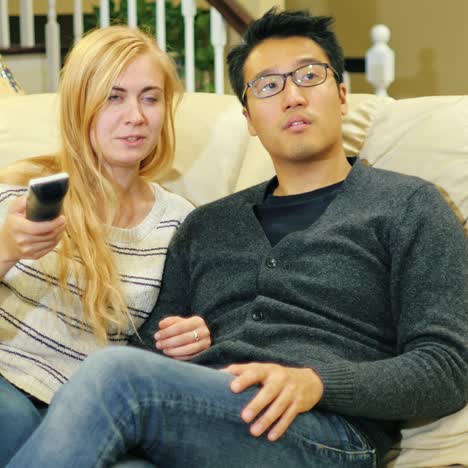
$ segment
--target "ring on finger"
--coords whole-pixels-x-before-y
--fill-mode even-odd
[[[200,338],[197,330],[193,330],[194,341],[197,342],[201,339]]]

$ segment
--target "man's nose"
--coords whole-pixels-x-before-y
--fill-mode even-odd
[[[305,88],[297,85],[293,80],[291,76],[288,76],[285,82],[285,86],[283,92],[283,101],[285,109],[298,106],[305,105],[306,101],[305,94]]]

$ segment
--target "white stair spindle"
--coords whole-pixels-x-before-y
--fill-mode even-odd
[[[0,0],[0,47],[5,48],[10,48],[10,40],[9,19],[8,4],[8,0]]]
[[[109,5],[108,0],[100,0],[100,26],[101,28],[108,27],[110,24],[110,20]]]
[[[166,51],[166,34],[165,11],[165,0],[156,0],[157,4],[156,5],[156,30],[157,42],[160,48],[164,51]]]
[[[215,81],[215,90],[216,94],[224,94],[224,50],[227,38],[225,22],[222,16],[215,8],[211,7],[210,10],[210,20],[211,28],[210,32],[211,42],[214,48],[214,55],[215,63],[214,61]]]
[[[133,27],[131,28],[136,28],[138,23],[137,18],[137,7],[136,0],[128,0],[128,26]]]
[[[182,0],[181,6],[184,19],[185,33],[185,86],[187,92],[195,92],[195,58],[194,35],[194,20],[196,13],[196,9],[195,0]]]
[[[394,51],[389,47],[388,43],[390,39],[390,31],[388,27],[382,24],[374,26],[371,30],[371,37],[373,45],[368,51],[366,55],[366,75],[367,81],[371,83],[375,89],[375,94],[379,96],[388,96],[387,89],[394,80],[395,76],[395,58]]]
[[[33,0],[21,0],[20,5],[20,42],[22,47],[33,47],[35,44],[34,23]]]
[[[79,41],[83,34],[83,17],[82,4],[82,0],[74,0],[73,24],[74,38],[75,43]]]
[[[48,0],[48,21],[47,21],[45,34],[46,40],[46,52],[48,67],[48,88],[49,92],[56,92],[58,87],[60,67],[60,28],[57,20],[56,7],[55,9],[56,4],[55,0]]]

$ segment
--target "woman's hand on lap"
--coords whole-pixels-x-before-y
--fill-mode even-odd
[[[164,354],[177,360],[185,361],[190,360],[200,354],[211,346],[211,339],[210,332],[204,320],[198,316],[194,316],[187,318],[176,316],[169,316],[159,322],[159,330],[154,334],[156,348],[164,353]]]

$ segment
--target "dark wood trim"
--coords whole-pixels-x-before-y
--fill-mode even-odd
[[[8,48],[0,48],[0,54],[5,56],[8,55],[17,55],[32,54],[36,54],[45,53],[45,44],[38,44],[32,47],[24,47],[15,44]]]
[[[253,20],[249,13],[239,4],[234,0],[207,0],[208,3],[215,8],[216,8],[226,21],[238,34],[243,35],[247,27]]]
[[[346,58],[345,59],[345,70],[349,73],[365,73],[365,58],[361,57],[348,57]]]
[[[33,47],[23,47],[19,45],[14,45],[8,49],[0,48],[0,55],[5,55],[3,56],[12,55],[36,54],[42,54],[46,53],[46,48],[44,44],[39,44]],[[61,53],[66,54],[70,50],[65,47],[61,47]]]

